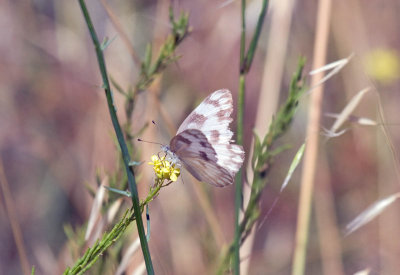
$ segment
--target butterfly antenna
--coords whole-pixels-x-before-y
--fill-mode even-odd
[[[142,142],[150,143],[152,144],[156,144],[162,146],[163,146],[165,145],[159,142],[150,141],[144,140],[140,138],[138,138],[137,141]],[[157,123],[153,120],[152,119],[152,123],[155,127],[156,126],[159,136],[161,132],[160,129],[160,128]]]
[[[163,146],[163,144],[158,142],[147,141],[140,138],[138,138],[137,141],[142,142],[153,144],[155,144]]]
[[[161,129],[157,123],[153,120],[152,119],[152,123],[156,128],[158,132],[159,136],[161,136]]]

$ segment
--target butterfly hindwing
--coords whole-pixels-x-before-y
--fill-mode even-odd
[[[220,166],[224,167],[228,170],[233,172],[235,175],[242,165],[245,155],[244,151],[242,146],[235,144],[214,144],[213,147],[217,154],[218,161],[217,162]]]
[[[213,147],[208,141],[206,136],[200,131],[196,129],[187,129],[173,138],[170,143],[170,148],[178,157],[187,170],[198,180],[204,182],[221,187],[231,184],[233,180],[234,173],[219,165],[216,152]]]
[[[202,159],[193,158],[189,158],[182,161],[185,167],[197,180],[219,187],[223,187],[229,185],[233,183],[233,175],[226,170],[215,163],[208,162]]]

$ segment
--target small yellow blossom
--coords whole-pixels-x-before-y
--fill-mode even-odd
[[[377,80],[385,84],[389,84],[396,80],[400,77],[400,59],[399,54],[395,50],[389,49],[385,49],[376,49],[369,52],[366,56],[366,69],[368,74],[373,77]]]
[[[171,164],[167,159],[166,161],[165,156],[164,156],[160,158],[156,155],[151,156],[151,162],[148,163],[153,166],[153,170],[154,170],[158,180],[166,180],[176,182],[180,174],[180,168],[175,168],[175,164]]]

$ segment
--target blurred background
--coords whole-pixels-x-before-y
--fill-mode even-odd
[[[99,183],[108,181],[119,167],[114,133],[109,116],[94,49],[78,1],[34,1],[1,1],[0,6],[0,169],[0,274],[22,274],[35,265],[37,274],[59,274],[76,260],[93,241],[85,242],[83,238]],[[350,274],[369,268],[372,274],[396,274],[400,269],[400,207],[396,202],[377,219],[347,237],[342,236],[345,225],[372,203],[399,190],[398,153],[400,147],[399,116],[400,39],[399,26],[400,2],[395,0],[370,1],[350,0],[337,0],[332,3],[327,63],[355,54],[349,65],[325,84],[323,113],[339,113],[354,94],[367,86],[373,90],[365,96],[354,114],[378,121],[378,103],[382,106],[388,135],[378,126],[364,126],[349,124],[350,129],[343,135],[321,144],[306,270],[308,274]],[[180,59],[169,65],[150,88],[136,96],[131,126],[135,134],[150,122],[139,137],[148,140],[167,143],[188,113],[206,96],[217,89],[229,88],[237,102],[240,32],[240,1],[172,1],[176,16],[181,11],[189,12],[189,21],[192,31],[175,52]],[[161,190],[160,194],[150,205],[151,229],[150,249],[156,274],[213,274],[224,246],[232,241],[234,230],[234,185],[221,189],[197,182],[184,171],[180,180]],[[286,97],[290,80],[300,56],[307,57],[305,73],[311,71],[318,1],[271,1],[254,62],[247,79],[245,125],[245,149],[247,157],[251,154],[253,129],[263,137],[273,114]],[[276,158],[260,203],[262,220],[278,195],[279,201],[268,217],[257,229],[242,250],[243,274],[290,274],[294,244],[301,168],[296,171],[287,189],[280,196],[279,190],[295,153],[306,137],[308,95],[303,97],[290,131],[282,137],[278,144],[290,144],[292,148]],[[131,55],[144,59],[146,45],[153,42],[153,56],[170,32],[168,16],[169,1],[118,1],[92,0],[86,2],[100,40],[107,36],[112,41],[105,51],[108,73],[124,91],[134,86],[140,72],[140,65]],[[122,239],[89,274],[114,274],[129,246],[136,238],[136,225],[132,224]],[[154,180],[151,167],[146,164],[159,147],[134,141],[135,160],[146,162],[136,170],[140,198],[144,198]],[[247,36],[250,41],[258,17],[261,1],[247,1]],[[131,206],[129,199],[121,199],[118,206],[119,214],[96,234],[111,229],[122,213]],[[113,89],[120,122],[127,122],[124,110],[125,97]],[[127,274],[140,270],[143,255],[138,251],[131,255]],[[329,128],[334,121],[324,116],[321,127]],[[103,208],[117,200],[106,193]],[[15,235],[20,228],[22,239],[16,242]],[[250,178],[252,170],[245,167]],[[154,119],[159,127],[150,124]]]

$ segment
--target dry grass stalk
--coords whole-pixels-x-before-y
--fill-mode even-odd
[[[93,230],[96,223],[96,222],[100,216],[101,212],[101,207],[105,196],[106,190],[104,186],[109,184],[107,184],[108,180],[108,177],[105,177],[102,182],[102,184],[98,187],[92,206],[91,212],[89,216],[88,221],[87,229],[85,235],[85,240],[87,241],[92,233]]]
[[[307,141],[304,159],[302,174],[300,196],[296,236],[296,243],[292,271],[292,275],[300,275],[304,274],[305,268],[306,250],[308,239],[309,224],[311,209],[318,149],[319,139],[319,130],[323,91],[323,84],[316,87],[311,96],[311,101],[309,111],[309,120],[307,130]],[[313,68],[317,68],[321,67],[325,64],[329,30],[331,9],[331,0],[321,0],[318,7],[317,26],[314,48],[314,57]],[[322,74],[313,75],[311,86],[313,87],[323,79]]]
[[[5,208],[11,225],[12,231],[19,257],[20,257],[21,265],[24,274],[30,274],[30,265],[26,254],[26,250],[23,239],[22,235],[21,228],[17,219],[18,215],[14,203],[6,176],[4,172],[2,159],[0,157],[0,187],[2,191],[4,199]]]

